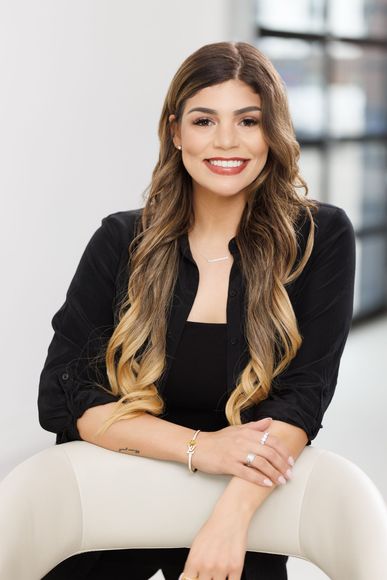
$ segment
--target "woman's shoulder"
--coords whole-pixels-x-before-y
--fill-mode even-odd
[[[320,227],[323,226],[328,226],[334,223],[346,223],[350,222],[349,218],[345,210],[340,206],[330,203],[316,200],[318,204],[318,208],[315,214],[315,219]]]
[[[336,238],[338,234],[343,231],[347,231],[351,237],[354,235],[353,226],[351,221],[345,209],[337,205],[319,200],[313,199],[313,201],[317,202],[317,209],[312,214],[315,227],[315,242],[318,244],[322,243],[325,244],[332,238]],[[310,226],[310,219],[304,219],[302,223],[301,233],[304,238],[309,234]]]
[[[129,228],[134,226],[138,219],[140,219],[142,214],[143,208],[136,208],[134,209],[117,211],[109,214],[102,219],[108,221],[114,226],[121,229],[126,230]]]
[[[339,283],[343,280],[351,280],[355,267],[355,248],[356,242],[354,229],[352,223],[345,210],[341,207],[334,204],[317,200],[312,200],[317,202],[317,211],[312,212],[313,220],[315,227],[312,251],[300,275],[287,287],[294,305],[294,300],[302,299],[306,283],[321,285],[321,289],[335,280]],[[310,221],[307,217],[299,231],[300,237],[299,241],[297,265],[306,248],[306,243],[310,230]],[[344,278],[340,278],[339,272],[345,272]]]
[[[136,208],[134,209],[117,211],[109,214],[102,218],[102,226],[108,231],[108,235],[118,240],[120,244],[127,246],[129,242],[134,238],[135,230],[137,224],[141,218],[143,208]]]
[[[337,260],[339,263],[344,255],[348,258],[353,257],[355,242],[355,233],[352,223],[345,210],[341,207],[331,203],[313,199],[317,204],[317,208],[312,213],[314,228],[314,235],[312,252],[300,276],[297,278],[296,285],[302,284],[303,279],[308,277],[310,271],[314,271],[316,264],[321,265],[321,261],[330,260]],[[311,226],[311,222],[305,209],[303,211],[304,217],[300,219],[300,224],[297,228],[298,247],[296,263],[298,263],[305,252],[308,238]]]

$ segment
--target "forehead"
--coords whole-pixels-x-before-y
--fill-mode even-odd
[[[216,109],[219,113],[237,109],[252,105],[261,106],[261,100],[260,95],[255,92],[251,87],[242,81],[238,80],[230,80],[219,84],[206,87],[198,92],[187,100],[184,108],[185,112],[195,106],[201,106]]]

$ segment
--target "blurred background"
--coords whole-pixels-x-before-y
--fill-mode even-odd
[[[336,392],[314,444],[344,455],[365,470],[387,499],[387,438],[383,425],[386,419],[387,391],[387,0],[195,0],[145,0],[140,3],[118,0],[0,0],[0,182],[2,217],[0,244],[2,270],[1,307],[2,402],[0,421],[0,478],[33,453],[54,444],[56,436],[40,429],[36,403],[39,377],[52,336],[51,319],[61,305],[84,248],[103,217],[113,212],[143,206],[142,193],[149,184],[158,153],[158,120],[169,83],[184,58],[206,43],[228,40],[243,40],[256,45],[271,59],[286,84],[295,131],[302,148],[300,166],[310,189],[308,196],[344,207],[356,230],[357,257],[354,320],[342,359]],[[289,559],[289,580],[315,580],[327,577],[310,563]]]
[[[258,46],[273,62],[286,84],[295,128],[302,150],[301,168],[309,185],[311,196],[344,207],[351,219],[357,234],[357,277],[354,310],[354,317],[359,320],[386,309],[387,299],[387,205],[386,182],[387,138],[387,0],[299,0],[289,3],[278,0],[256,0],[256,41]]]

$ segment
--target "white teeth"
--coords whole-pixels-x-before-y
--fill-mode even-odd
[[[245,161],[231,160],[233,161],[213,160],[209,160],[210,164],[223,167],[237,167],[243,164],[244,162]]]

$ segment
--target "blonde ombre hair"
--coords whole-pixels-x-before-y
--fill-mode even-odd
[[[96,433],[104,433],[115,421],[135,417],[146,412],[156,416],[164,412],[164,402],[155,384],[166,368],[166,342],[167,320],[178,272],[179,256],[179,237],[190,229],[193,222],[192,181],[172,140],[169,116],[174,113],[179,124],[187,100],[203,88],[234,79],[243,81],[260,95],[262,111],[262,131],[269,148],[267,161],[262,171],[246,190],[247,200],[235,239],[241,255],[241,268],[246,286],[245,334],[250,356],[249,362],[239,375],[235,388],[229,396],[225,409],[228,422],[233,425],[241,424],[241,411],[267,398],[273,378],[280,374],[295,356],[302,343],[294,311],[285,287],[300,275],[312,252],[314,240],[313,212],[318,208],[317,202],[306,198],[308,187],[299,172],[298,163],[300,151],[291,120],[285,88],[281,78],[268,58],[253,45],[242,42],[219,42],[202,46],[184,61],[173,78],[164,102],[159,123],[160,150],[137,231],[129,247],[130,276],[126,295],[119,308],[118,322],[103,354],[111,393],[120,397],[109,417]],[[310,220],[310,229],[304,254],[295,269],[297,254],[297,239],[296,222],[301,218]],[[304,196],[297,192],[298,187],[305,190]]]

